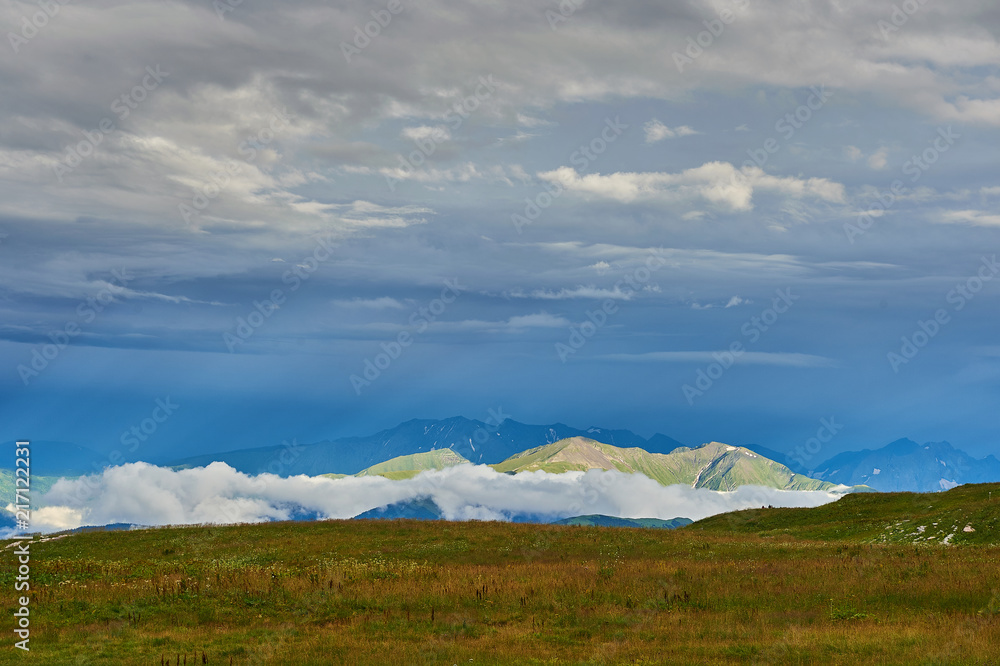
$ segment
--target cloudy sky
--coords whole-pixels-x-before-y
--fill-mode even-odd
[[[790,450],[814,435],[825,417],[844,426],[821,456],[905,437],[950,442],[975,454],[999,453],[995,411],[1000,383],[999,266],[1000,8],[983,0],[950,3],[740,0],[614,3],[597,0],[486,2],[263,2],[259,0],[54,3],[46,15],[35,2],[8,1],[0,9],[0,351],[0,441],[22,437],[76,442],[104,452],[119,447],[120,434],[158,412],[157,400],[176,406],[136,455],[148,458],[368,433],[410,418],[486,417],[499,406],[514,420],[662,432],[688,443],[716,440]]]

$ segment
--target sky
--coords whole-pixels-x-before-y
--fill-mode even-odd
[[[661,432],[691,445],[712,440],[792,451],[832,420],[841,426],[817,457],[909,439],[949,442],[976,455],[998,454],[1000,191],[996,159],[1000,145],[1000,7],[984,0],[953,3],[741,0],[618,3],[587,0],[446,3],[435,0],[320,3],[243,1],[54,3],[46,15],[36,3],[10,0],[0,10],[0,439],[62,440],[110,452],[133,426],[156,422],[134,455],[145,460],[375,432],[412,418],[489,418],[493,409],[519,421]]]

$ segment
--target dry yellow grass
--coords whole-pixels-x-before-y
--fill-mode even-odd
[[[1000,664],[1000,549],[988,546],[949,547],[801,541],[790,537],[724,536],[678,531],[476,523],[334,521],[230,527],[195,527],[77,535],[33,547],[32,653],[4,652],[4,661],[67,664],[175,664],[179,654],[190,663],[233,664],[391,663],[404,664],[510,663],[845,664]],[[12,581],[3,580],[5,605],[13,611]]]

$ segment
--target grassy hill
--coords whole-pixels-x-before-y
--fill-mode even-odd
[[[783,508],[747,510],[714,516],[691,524],[687,530],[720,534],[740,533],[771,537],[784,535],[818,540],[849,540],[864,543],[927,543],[1000,545],[1000,484],[975,484],[961,486],[942,493],[872,493],[850,494],[833,503],[810,509]]]
[[[697,448],[680,447],[668,454],[650,453],[640,448],[619,448],[582,437],[573,437],[519,453],[492,467],[501,472],[544,471],[552,473],[593,469],[617,470],[628,473],[641,473],[664,485],[683,484],[715,490],[731,490],[743,485],[756,485],[789,490],[830,490],[836,485],[796,474],[787,467],[744,448],[713,442]]]
[[[996,547],[893,544],[860,545],[708,531],[695,526],[666,530],[473,522],[348,520],[86,532],[31,544],[31,652],[24,661],[41,664],[362,664],[547,664],[551,663],[712,664],[1000,664],[1000,569]],[[14,612],[16,568],[0,567],[0,598],[8,612]],[[848,496],[842,502],[864,504],[882,496]]]
[[[399,456],[365,469],[355,475],[359,477],[370,476],[381,476],[395,480],[409,479],[423,471],[430,470],[439,470],[448,467],[469,462],[467,459],[450,449],[445,448],[422,453]],[[339,474],[325,474],[321,476],[332,478],[340,478],[344,476]]]

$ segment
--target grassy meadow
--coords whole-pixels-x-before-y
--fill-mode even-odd
[[[964,487],[938,495],[857,495],[820,509],[747,511],[709,519],[678,530],[663,530],[519,524],[382,521],[287,522],[242,526],[165,528],[76,534],[32,545],[31,653],[13,649],[10,637],[0,663],[75,664],[377,664],[612,663],[655,664],[1000,664],[1000,550],[995,529],[985,524],[1000,513],[1000,485]],[[970,506],[980,527],[949,545],[884,537],[901,518],[894,513],[942,503],[944,513]],[[0,586],[8,619],[14,609],[14,568],[9,548]]]

